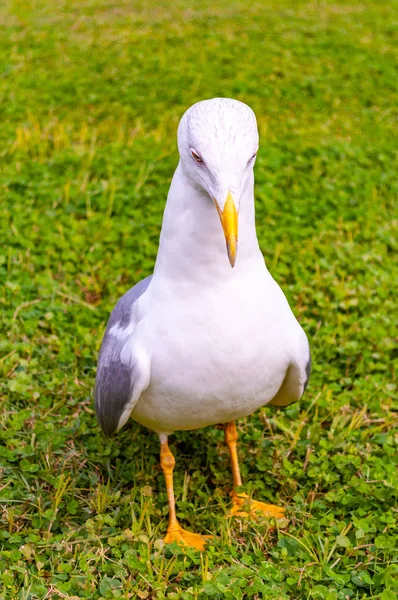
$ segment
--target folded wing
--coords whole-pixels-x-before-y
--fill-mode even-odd
[[[105,434],[110,435],[122,427],[127,420],[134,406],[147,383],[149,376],[145,368],[144,361],[140,360],[139,350],[134,347],[134,332],[135,324],[132,317],[134,305],[148,287],[152,276],[141,281],[127,292],[119,301],[112,312],[103,338],[98,363],[94,396],[95,400],[95,408],[98,421]]]

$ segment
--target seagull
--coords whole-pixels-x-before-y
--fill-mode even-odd
[[[230,454],[233,484],[231,515],[246,516],[260,514],[278,519],[284,516],[283,508],[252,499],[239,489],[242,485],[238,461],[236,420],[246,417],[264,405],[285,406],[300,399],[308,383],[311,361],[307,337],[291,310],[284,294],[267,269],[258,243],[255,224],[254,175],[253,171],[259,144],[259,138],[255,114],[247,104],[228,98],[214,98],[196,103],[185,112],[178,127],[178,146],[180,159],[172,180],[164,212],[158,252],[153,274],[138,283],[119,300],[109,318],[99,356],[95,389],[96,416],[102,429],[107,436],[119,430],[130,418],[157,433],[160,439],[160,462],[166,481],[169,517],[165,543],[175,542],[203,550],[210,537],[183,529],[177,520],[173,484],[174,457],[168,446],[168,436],[179,430],[193,430],[211,425],[223,425],[225,438]]]

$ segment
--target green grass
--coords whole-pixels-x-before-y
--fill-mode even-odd
[[[0,505],[0,596],[2,600],[60,598],[276,599],[397,599],[398,580],[397,489],[397,352],[397,249],[396,128],[397,84],[394,19],[396,3],[390,1],[216,0],[165,0],[157,9],[152,2],[121,0],[4,0],[0,7],[0,117],[0,325]],[[106,319],[119,296],[153,269],[165,198],[177,159],[176,128],[183,111],[197,100],[219,95],[235,97],[250,104],[258,115],[261,143],[256,170],[257,234],[268,265],[285,292],[309,337],[314,361],[312,380],[303,401],[284,410],[264,409],[239,423],[241,467],[246,489],[258,498],[286,505],[289,523],[278,529],[274,523],[226,519],[230,485],[229,460],[221,431],[213,428],[172,436],[172,449],[176,456],[175,484],[180,522],[195,531],[217,534],[205,555],[162,545],[167,521],[165,484],[159,468],[157,436],[132,422],[111,441],[101,436],[93,412],[92,393],[97,353]]]

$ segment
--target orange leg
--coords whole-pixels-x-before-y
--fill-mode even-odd
[[[167,441],[161,441],[160,463],[165,476],[169,511],[169,521],[166,535],[164,539],[165,543],[171,543],[175,541],[181,544],[189,546],[201,550],[205,550],[206,541],[213,536],[204,536],[184,530],[179,523],[176,517],[174,492],[173,483],[173,471],[175,464],[175,459],[170,450]]]
[[[244,492],[237,493],[235,488],[240,487],[242,484],[237,453],[237,446],[238,434],[235,421],[227,423],[224,427],[225,440],[230,453],[233,481],[232,501],[233,505],[228,516],[235,516],[246,517],[255,515],[257,513],[263,513],[264,516],[278,518],[284,518],[284,509],[277,506],[253,500]]]

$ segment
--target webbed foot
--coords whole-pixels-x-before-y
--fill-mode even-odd
[[[204,550],[206,543],[214,536],[208,535],[204,535],[198,534],[185,530],[178,524],[168,528],[164,541],[167,545],[175,541],[180,544],[202,551]]]
[[[284,509],[275,505],[269,504],[251,499],[246,493],[232,493],[232,501],[233,505],[227,516],[232,516],[247,517],[251,516],[255,517],[259,513],[266,517],[278,519],[284,518]]]

